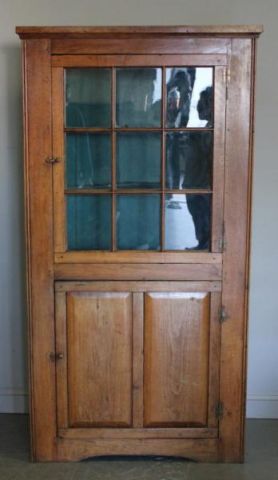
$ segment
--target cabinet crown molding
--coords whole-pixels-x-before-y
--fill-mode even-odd
[[[161,34],[172,35],[199,35],[199,36],[212,34],[221,36],[258,35],[263,32],[263,26],[259,24],[255,25],[193,25],[149,26],[64,26],[16,26],[16,33],[22,38],[59,38],[63,37],[72,38],[87,38],[104,35],[134,35],[138,34],[157,35]]]

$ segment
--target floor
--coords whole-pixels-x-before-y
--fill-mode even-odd
[[[145,459],[130,459],[94,460],[76,463],[59,463],[37,464],[29,462],[28,441],[28,417],[24,415],[18,415],[0,414],[0,480],[63,480],[123,480],[240,480],[278,480],[278,420],[251,420],[247,421],[246,452],[246,461],[244,465],[230,464],[199,464],[181,460]]]

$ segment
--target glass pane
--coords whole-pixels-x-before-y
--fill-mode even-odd
[[[94,195],[90,196],[74,195],[69,195],[67,198],[67,228],[68,250],[107,250],[111,249],[111,197],[108,195]]]
[[[162,77],[160,68],[127,68],[123,69],[117,69],[116,76],[116,90],[117,104],[116,108],[117,114],[117,125],[121,127],[159,127],[161,124],[161,119]]]
[[[66,135],[66,171],[67,187],[72,188],[100,188],[111,186],[111,140],[110,135],[102,134],[74,134],[70,133]]]
[[[165,200],[165,250],[183,250],[187,249],[200,250],[208,250],[210,246],[210,239],[211,197],[209,194],[200,195],[190,194],[191,195],[176,194],[172,195],[168,193]]]
[[[161,156],[161,138],[160,134],[152,133],[119,133],[117,136],[117,186],[131,188],[143,188],[160,187]]]
[[[206,131],[199,131],[197,132],[172,132],[167,134],[166,139],[166,187],[171,189],[200,188],[211,188],[212,156],[213,137],[212,132]]]
[[[66,70],[66,127],[111,127],[111,73],[110,69],[96,68],[74,68]]]
[[[160,195],[119,195],[117,199],[117,248],[127,250],[156,250],[160,249]]]
[[[167,116],[166,123],[168,128],[195,127],[211,127],[213,123],[213,68],[191,67],[175,67],[166,69],[167,97]]]

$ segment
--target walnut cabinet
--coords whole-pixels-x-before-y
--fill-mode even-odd
[[[262,27],[254,26],[169,27],[18,27],[17,32],[22,40],[25,149],[25,188],[29,325],[29,370],[32,459],[40,461],[77,460],[100,455],[160,455],[181,456],[200,461],[243,461],[245,402],[247,301],[256,40]]]

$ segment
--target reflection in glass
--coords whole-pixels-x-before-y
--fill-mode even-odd
[[[148,195],[118,195],[117,200],[117,248],[127,250],[158,250],[160,247],[160,196],[155,194],[151,195],[147,194]]]
[[[160,134],[154,133],[119,133],[117,136],[117,186],[131,188],[133,187],[142,188],[160,187],[161,150],[161,138]]]
[[[68,188],[98,188],[111,186],[111,140],[110,135],[104,134],[74,134],[70,133],[66,135],[66,176]]]
[[[95,195],[89,196],[83,195],[67,195],[67,228],[68,250],[109,250],[111,247],[111,197],[108,195]]]
[[[111,73],[110,69],[104,68],[70,68],[66,70],[66,127],[110,127],[111,123]]]
[[[212,154],[212,132],[208,131],[201,131],[195,132],[172,132],[167,134],[166,139],[166,187],[172,189],[199,188],[211,188]]]
[[[162,77],[160,68],[124,68],[116,70],[116,107],[117,117],[116,122],[118,127],[159,127],[161,124],[161,117]]]
[[[204,127],[211,127],[213,122],[213,69],[208,67],[200,67],[196,68],[192,67],[175,67],[166,69],[167,97],[167,114],[166,123],[168,128],[195,127],[195,128]]]
[[[200,195],[190,194],[188,195],[178,194],[166,195],[165,202],[165,250],[182,250],[186,249],[201,250],[208,250],[210,246],[210,228],[211,206],[211,198],[209,194]]]

